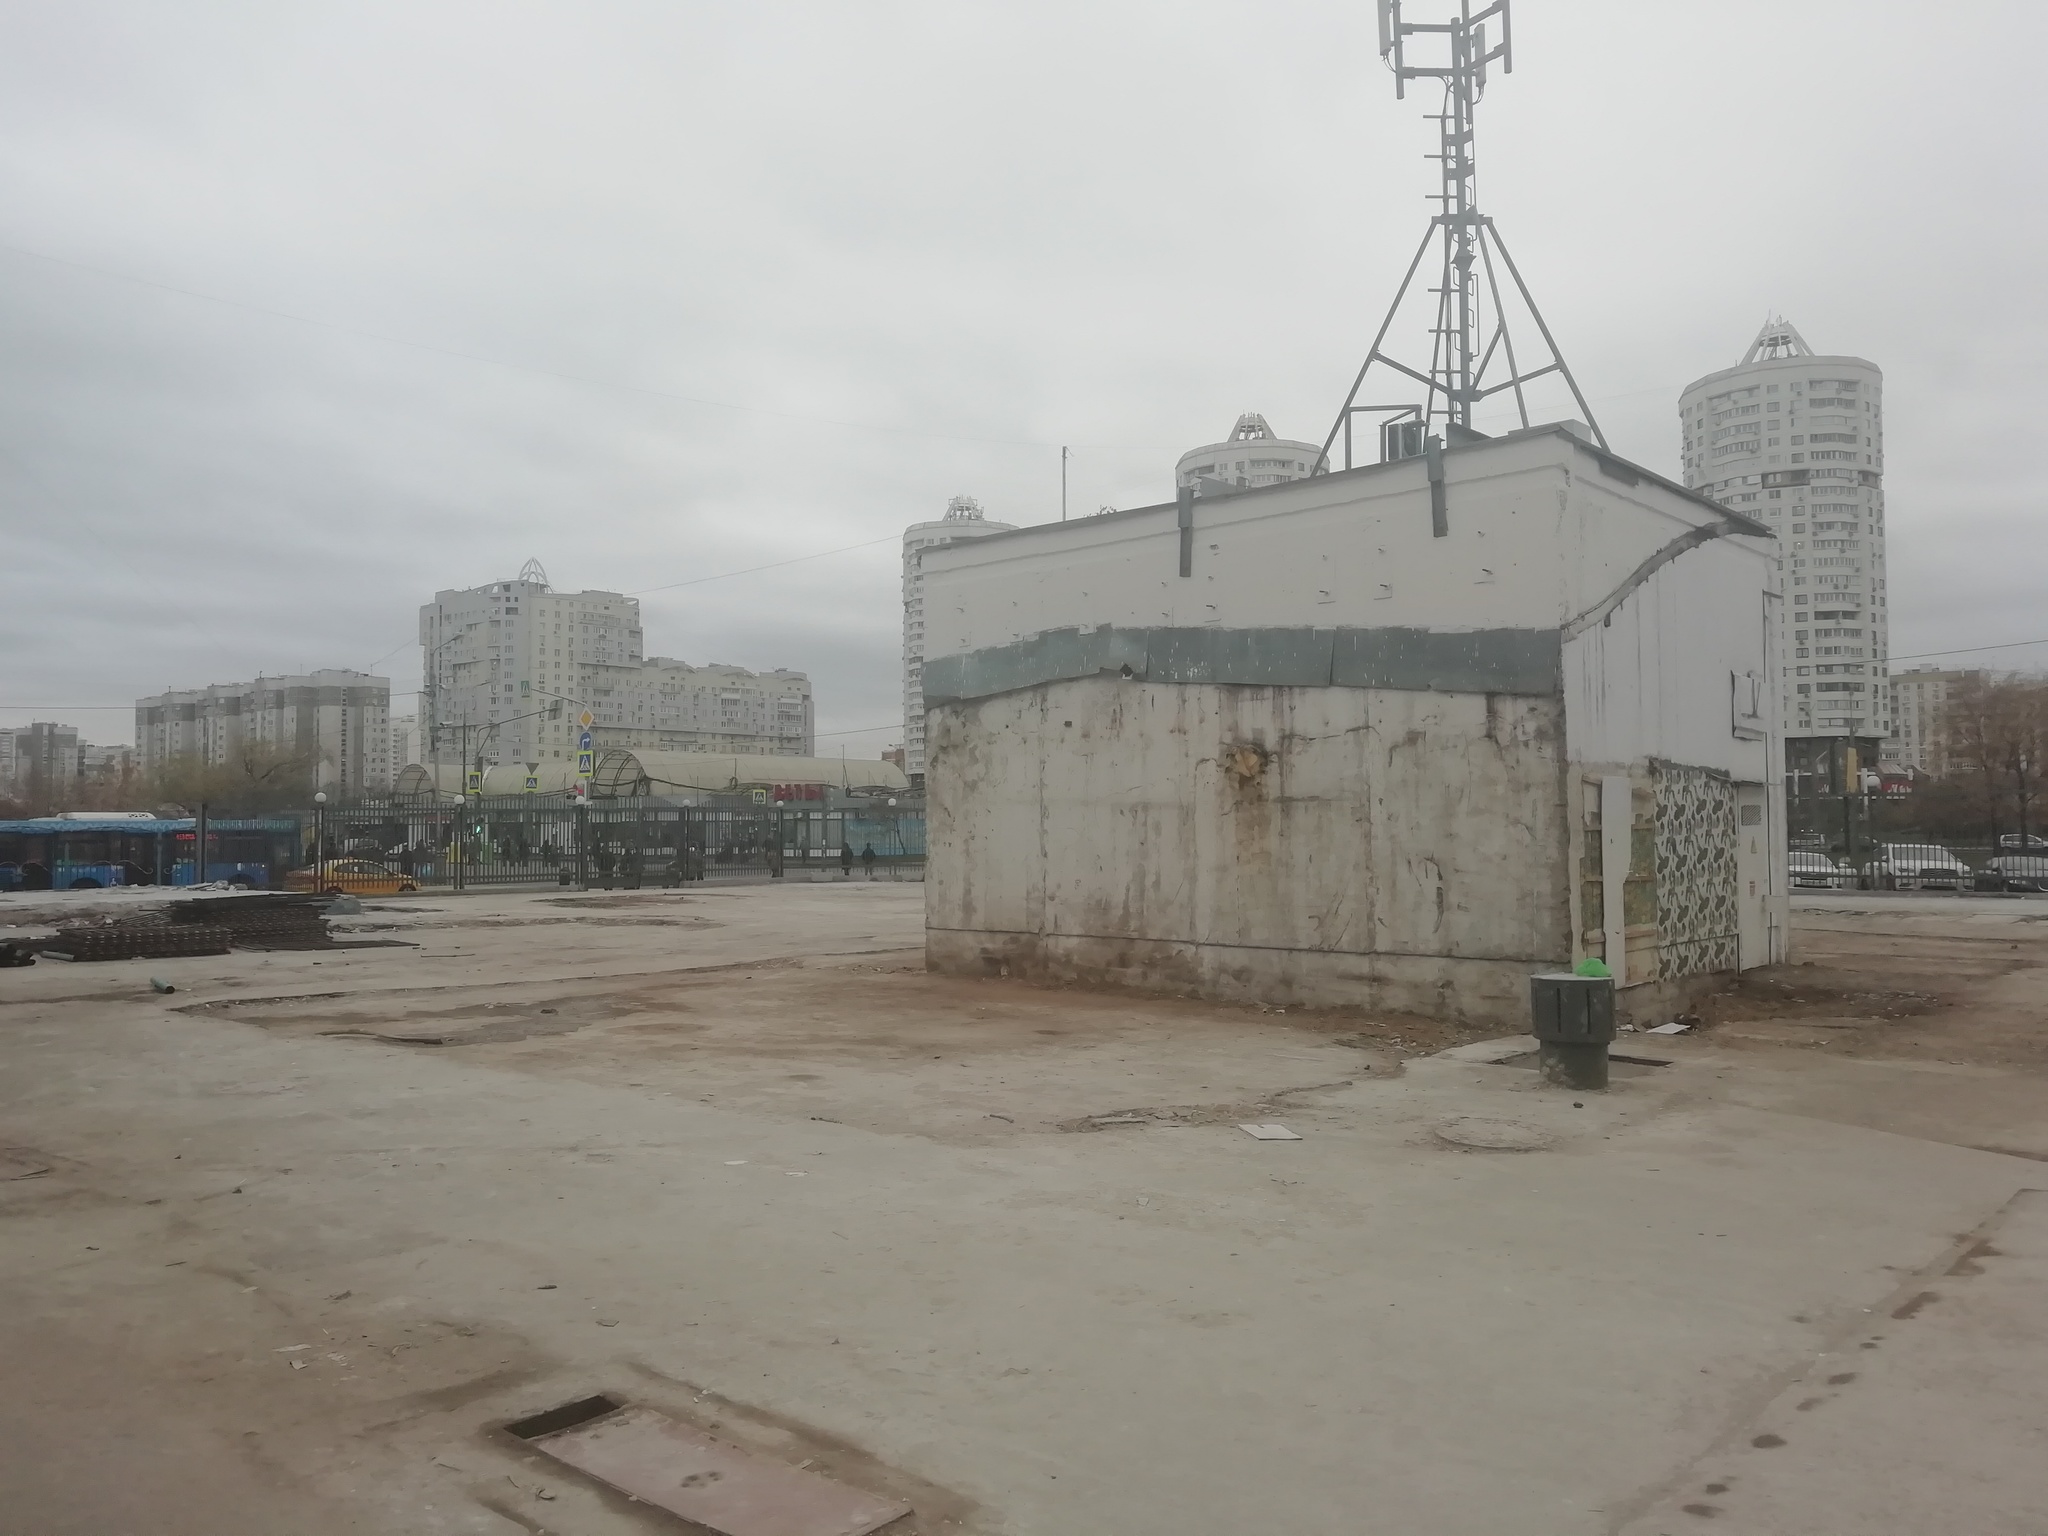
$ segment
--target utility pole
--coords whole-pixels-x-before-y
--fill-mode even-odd
[[[1067,466],[1071,451],[1069,447],[1062,445],[1061,450],[1061,520],[1066,522],[1068,515],[1068,475]]]
[[[1844,737],[1842,745],[1840,789],[1842,797],[1845,861],[1854,869],[1860,868],[1856,855],[1854,824],[1854,795],[1860,787],[1860,766],[1853,736]]]

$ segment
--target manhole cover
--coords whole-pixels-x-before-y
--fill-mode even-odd
[[[1480,1150],[1525,1151],[1540,1149],[1550,1144],[1549,1137],[1529,1126],[1513,1121],[1476,1117],[1457,1117],[1440,1122],[1435,1128],[1436,1137],[1451,1145]]]

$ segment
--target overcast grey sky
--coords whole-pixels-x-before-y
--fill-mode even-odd
[[[415,609],[437,589],[508,576],[538,556],[558,587],[646,590],[648,652],[811,673],[822,733],[820,749],[868,756],[899,736],[897,534],[962,491],[1016,523],[1057,518],[1063,442],[1077,511],[1166,500],[1174,458],[1258,409],[1285,435],[1321,439],[1428,217],[1428,100],[1394,101],[1367,0],[728,3],[66,4],[0,3],[0,721],[66,718],[102,742],[129,738],[137,694],[314,666],[380,666],[406,695],[418,685]],[[1768,310],[1782,310],[1818,349],[1865,355],[1886,370],[1894,654],[2048,637],[2040,483],[2048,372],[2042,195],[2044,7],[1893,0],[1517,0],[1516,74],[1496,80],[1480,112],[1481,188],[1616,448],[1660,472],[1677,472],[1676,394],[1694,376],[1736,363]],[[757,574],[671,585],[853,544],[866,547]],[[2001,666],[2048,663],[2048,646],[1986,655]]]

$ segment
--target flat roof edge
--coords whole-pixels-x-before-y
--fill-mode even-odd
[[[1763,523],[1735,511],[1701,493],[1585,439],[1562,423],[1545,423],[1498,436],[1443,449],[1445,459],[1491,451],[1501,446],[1557,435],[1608,468],[1622,471],[1617,478],[1646,480],[1736,526],[1735,531],[1746,535],[1776,539],[1776,533]],[[1177,502],[1162,502],[1074,519],[1021,526],[938,547],[927,554],[979,549],[1023,536],[1101,524],[1177,510]],[[1422,461],[1417,457],[1356,466],[1268,486],[1235,489],[1225,496],[1199,498],[1197,505],[1204,501],[1233,501],[1286,492],[1312,482],[1363,476]]]

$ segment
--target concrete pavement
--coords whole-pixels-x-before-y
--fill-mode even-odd
[[[493,895],[384,904],[363,923],[425,947],[0,972],[0,1139],[49,1171],[0,1182],[0,1352],[26,1365],[0,1405],[0,1501],[39,1531],[649,1531],[669,1528],[493,1435],[503,1420],[604,1389],[912,1501],[919,1530],[1018,1533],[1432,1532],[1924,1531],[1923,1510],[1970,1531],[2015,1531],[2048,1501],[2048,1455],[2021,1459],[2048,1410],[2039,1162],[1835,1113],[1844,1097],[1913,1100],[1910,1063],[1750,1058],[1682,1040],[1606,1096],[1571,1098],[1516,1067],[1404,1055],[1402,1022],[1292,1016],[921,976],[916,888],[852,884],[611,898]],[[1536,1151],[1464,1151],[1440,1133],[1455,1119],[1511,1122]],[[1230,1118],[1258,1104],[1305,1139],[1257,1143]],[[1063,1131],[1092,1115],[1173,1107],[1180,1117]],[[1990,1074],[1984,1091],[2020,1121],[2011,1074]],[[179,995],[150,995],[143,976],[173,969]]]

